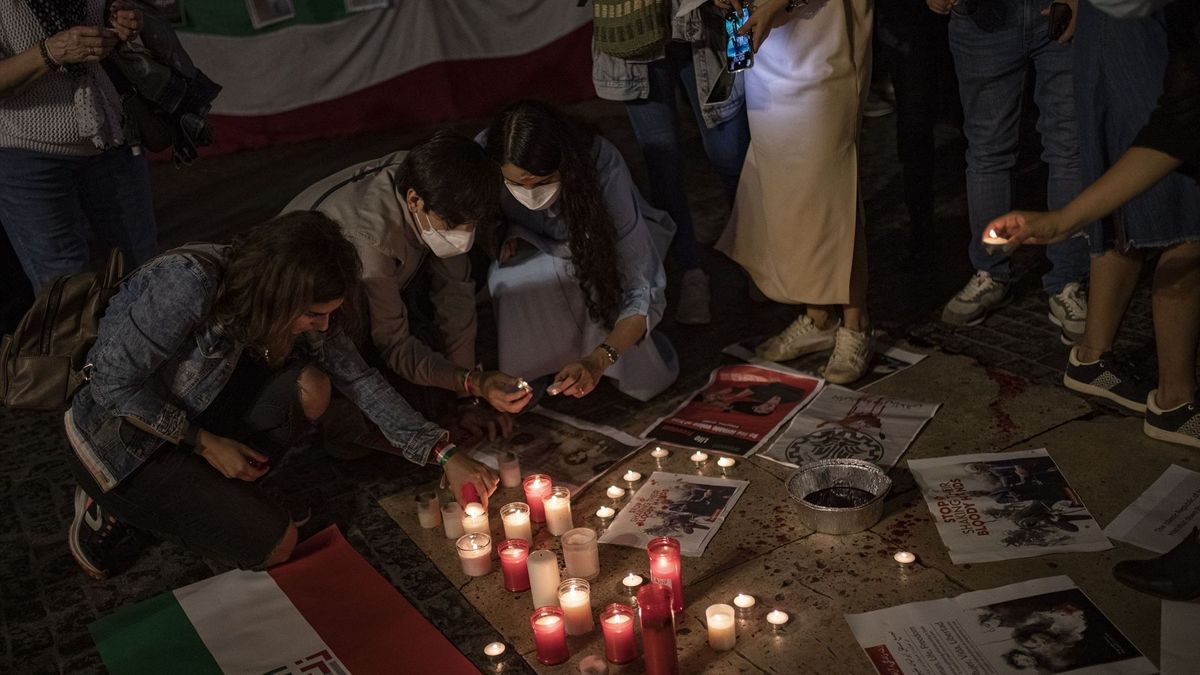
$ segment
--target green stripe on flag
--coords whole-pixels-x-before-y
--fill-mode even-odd
[[[295,16],[289,20],[257,29],[253,27],[247,7],[244,0],[225,0],[218,2],[208,2],[193,0],[184,0],[185,24],[177,28],[181,32],[186,32],[239,37],[251,36],[297,25],[327,23],[343,19],[349,15],[345,10],[345,0],[294,0]]]
[[[222,672],[172,593],[165,593],[117,611],[91,624],[89,629],[107,669],[113,675],[217,675]]]

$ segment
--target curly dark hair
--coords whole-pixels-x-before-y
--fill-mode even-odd
[[[614,226],[601,192],[593,154],[597,138],[593,131],[575,123],[559,110],[545,103],[526,100],[510,105],[495,115],[486,135],[486,151],[498,165],[511,164],[537,176],[545,176],[558,171],[561,176],[561,215],[567,226],[572,267],[583,291],[588,312],[592,319],[610,327],[616,321],[622,290],[618,273]]]

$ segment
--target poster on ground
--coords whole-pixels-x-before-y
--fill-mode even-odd
[[[766,366],[745,364],[721,367],[714,370],[705,386],[673,412],[655,423],[642,435],[647,438],[681,446],[699,448],[745,457],[755,453],[773,433],[819,391],[824,382],[819,378]]]
[[[1173,464],[1133,503],[1120,513],[1105,529],[1105,533],[1114,539],[1127,542],[1156,553],[1166,553],[1200,525],[1200,473]]]
[[[869,394],[829,384],[792,420],[784,431],[762,452],[762,456],[782,464],[794,467],[813,461],[831,459],[857,459],[875,463],[886,471],[893,467],[925,425],[934,415],[940,405]]]
[[[654,538],[666,536],[676,538],[680,543],[682,556],[697,557],[701,555],[749,483],[742,480],[660,472],[654,472],[632,497],[628,505],[620,509],[613,522],[601,536],[598,542],[641,548]]]
[[[791,360],[777,363],[758,358],[755,353],[755,348],[770,336],[758,336],[734,343],[724,348],[723,353],[751,364],[785,368],[816,377],[823,377],[823,370],[831,354],[830,350],[807,354]],[[897,347],[879,339],[869,369],[864,377],[853,383],[852,389],[860,389],[891,376],[923,360],[926,355]]]
[[[922,492],[952,561],[956,564],[1016,559],[1055,553],[1107,550],[1113,546],[1045,449],[1014,452],[986,453],[907,461]]]
[[[1053,673],[1132,675],[1158,672],[1155,667],[1067,576],[1059,576],[1032,580],[992,589],[966,593],[953,598],[914,603],[846,617],[855,637],[877,671],[883,675]]]

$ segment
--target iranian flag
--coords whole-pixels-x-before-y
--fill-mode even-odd
[[[90,630],[105,664],[113,675],[155,674],[335,675],[409,672],[446,674],[479,672],[463,655],[352,548],[333,526],[299,544],[291,561],[264,572],[232,571],[147,600],[92,623]]]

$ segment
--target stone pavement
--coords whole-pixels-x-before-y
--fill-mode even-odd
[[[877,326],[918,346],[949,354],[930,361],[918,382],[894,378],[878,385],[880,392],[948,403],[914,446],[913,457],[1049,444],[1071,481],[1084,483],[1084,499],[1104,524],[1172,462],[1195,468],[1197,454],[1144,439],[1137,421],[1069,395],[1055,385],[1066,352],[1045,317],[1045,298],[1038,289],[1044,262],[1036,251],[1022,251],[1015,260],[1017,301],[977,328],[954,330],[937,322],[939,307],[969,276],[961,142],[949,128],[939,128],[939,236],[932,256],[918,262],[905,258],[906,228],[891,117],[866,121],[863,132],[863,183],[871,258],[871,305]],[[154,545],[127,573],[106,582],[91,582],[77,569],[64,543],[73,486],[63,458],[67,450],[58,415],[0,412],[0,575],[0,673],[103,672],[86,624],[118,607],[201,579],[221,570],[172,544]],[[500,635],[378,504],[376,500],[434,480],[437,474],[391,457],[373,457],[355,462],[332,462],[317,452],[295,452],[270,480],[289,500],[337,522],[352,544],[470,656],[478,661],[482,646]],[[224,240],[240,228],[271,215],[308,183],[344,166],[412,144],[429,130],[306,143],[204,161],[183,172],[163,164],[153,169],[163,247],[198,240]],[[910,482],[899,470],[889,518],[871,533],[843,540],[814,535],[785,552],[812,575],[811,565],[856,557],[860,540],[913,542],[941,589],[985,587],[1068,569],[1085,588],[1098,588],[1093,597],[1149,655],[1157,654],[1157,618],[1139,610],[1136,621],[1121,621],[1114,608],[1144,606],[1145,600],[1104,582],[1112,560],[1129,556],[1126,548],[1091,556],[1057,556],[1001,565],[950,566],[930,526],[922,526]],[[683,371],[677,385],[646,407],[604,386],[586,399],[561,406],[564,412],[634,430],[700,384],[721,360],[720,348],[741,337],[777,331],[795,316],[794,308],[749,302],[745,278],[729,261],[715,255],[710,259],[717,324],[683,328],[666,319],[662,328],[679,349]],[[692,129],[687,137],[689,190],[701,239],[713,241],[728,212]],[[837,665],[856,658],[832,603],[813,617],[813,672],[845,672]],[[621,106],[594,101],[572,107],[621,147],[639,180],[645,174]],[[1134,302],[1120,342],[1150,367],[1153,362],[1149,307],[1144,291]],[[1018,204],[1035,207],[1044,174],[1036,166],[1036,145],[1021,163]],[[858,593],[854,585],[831,571],[815,587],[818,599]],[[872,602],[879,607],[913,599],[900,586]],[[790,662],[767,659],[750,671],[796,672]],[[668,297],[673,299],[679,275],[671,269]],[[485,311],[481,323],[485,337],[492,322]],[[837,660],[820,653],[817,642],[837,655]],[[480,128],[477,121],[460,125],[467,132]],[[872,603],[856,595],[859,610]],[[515,660],[507,672],[525,671]],[[495,350],[485,342],[484,357]]]

